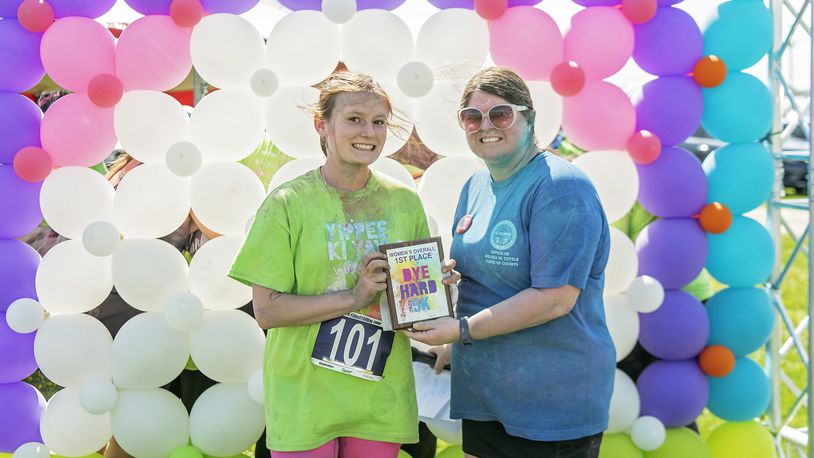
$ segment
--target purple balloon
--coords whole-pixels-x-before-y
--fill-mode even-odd
[[[637,122],[637,130],[647,130],[657,135],[663,147],[677,145],[683,142],[695,132],[700,124],[703,113],[703,97],[701,89],[691,78],[682,76],[669,76],[655,79],[644,86],[642,92],[642,97],[636,106]]]
[[[19,298],[28,298],[37,299],[35,284],[35,278],[40,259],[40,255],[30,246],[20,241],[11,239],[0,239],[0,278],[0,312],[5,312],[10,304]]]
[[[403,4],[405,0],[357,0],[357,10],[372,9],[380,9],[391,10]],[[322,0],[278,0],[278,2],[287,8],[295,11],[300,10],[311,10],[322,11]],[[468,0],[469,8],[472,8],[472,0]],[[466,4],[466,0],[457,0],[458,3],[462,2]],[[207,0],[217,3],[222,0]],[[461,8],[466,8],[466,6],[457,6]],[[431,0],[433,4],[435,3]]]
[[[622,2],[622,0],[572,0],[577,4],[587,7],[602,6],[609,6],[620,5]]]
[[[664,303],[654,312],[639,314],[640,328],[639,343],[650,353],[658,358],[670,360],[684,360],[696,357],[703,350],[707,343],[709,335],[709,320],[704,306],[693,296],[683,290],[670,290],[665,293]]]
[[[23,0],[4,0],[0,2],[0,18],[8,18],[17,19],[17,12],[19,5]]]
[[[657,0],[658,7],[659,6],[668,6],[673,5],[679,3],[684,0]]]
[[[0,238],[8,239],[21,237],[29,233],[37,227],[43,218],[39,202],[40,190],[43,182],[31,183],[18,178],[11,165],[0,165],[0,196],[4,196],[0,201]]]
[[[37,105],[29,99],[21,94],[0,92],[0,164],[12,164],[14,156],[22,148],[28,146],[40,146],[40,122],[42,118],[42,113]]]
[[[85,0],[47,0],[53,9],[56,18],[60,18],[72,16],[79,16],[89,18],[96,18],[103,15],[112,8],[117,0],[95,0],[91,1]]]
[[[124,0],[134,10],[146,16],[149,15],[169,15],[171,0]]]
[[[687,13],[679,9],[670,7],[660,7],[655,17],[646,23],[634,26],[635,36],[635,43],[633,57],[637,64],[648,73],[661,76],[672,75],[685,75],[691,73],[697,61],[702,57],[703,47],[703,40],[701,32],[694,19]]]
[[[45,73],[40,57],[40,44],[43,33],[33,33],[23,29],[16,19],[0,19],[0,92],[23,92],[31,88],[41,80]]]
[[[0,452],[7,453],[12,453],[20,446],[28,442],[37,442],[42,443],[40,432],[40,420],[46,404],[42,395],[35,387],[23,382],[14,382],[16,383],[0,384],[0,406],[2,406],[2,415],[0,415]]]
[[[201,0],[204,11],[211,14],[214,13],[221,13],[240,14],[249,10],[257,4],[259,0],[231,0],[227,1],[219,0]]]
[[[636,382],[641,402],[641,415],[648,415],[656,417],[664,423],[665,427],[677,427],[684,426],[694,421],[703,410],[707,403],[709,392],[707,376],[700,369],[695,359],[683,361],[656,361],[645,368]]]
[[[648,275],[657,279],[665,289],[679,289],[688,284],[697,277],[706,263],[708,246],[706,234],[701,228],[696,220],[688,218],[679,219],[659,219],[648,225],[641,231],[636,240],[639,263],[639,275]]]
[[[0,372],[0,384],[15,382],[25,379],[31,375],[37,369],[37,365],[34,355],[34,341],[36,333],[20,334],[14,331],[7,325],[5,313],[0,313],[0,367],[4,368]]]
[[[701,163],[694,155],[679,147],[664,148],[659,157],[652,163],[645,165],[637,165],[639,180],[639,192],[638,199],[640,203],[647,211],[656,216],[664,218],[675,218],[690,217],[699,213],[706,204],[708,195],[708,182]]]

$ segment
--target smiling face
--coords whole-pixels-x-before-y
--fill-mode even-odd
[[[533,144],[533,137],[528,121],[519,111],[513,124],[506,129],[500,130],[493,126],[488,116],[489,110],[496,105],[511,103],[501,97],[478,90],[472,93],[467,106],[479,109],[484,115],[481,128],[475,132],[466,132],[466,136],[469,147],[473,153],[488,163],[511,162],[516,156],[524,154]]]
[[[364,93],[339,93],[334,96],[333,107],[327,119],[317,118],[314,122],[317,133],[327,141],[328,160],[348,165],[368,166],[378,158],[383,148],[387,134],[387,121],[389,117],[389,107],[382,98],[375,95]]]

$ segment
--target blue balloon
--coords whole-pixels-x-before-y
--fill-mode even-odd
[[[723,345],[730,349],[735,356],[745,356],[761,348],[768,340],[774,327],[775,317],[770,296],[764,289],[756,288],[728,288],[718,292],[706,302],[706,310],[709,320],[709,345]]]
[[[0,164],[12,164],[14,156],[22,148],[28,146],[40,146],[40,124],[42,117],[42,113],[37,105],[25,96],[15,93],[0,93]]]
[[[768,133],[772,123],[773,101],[768,88],[759,80],[753,76],[741,73],[730,73],[722,84],[717,87],[703,90],[704,112],[702,118],[702,127],[713,136],[730,143],[749,143],[759,140]]]
[[[773,28],[772,15],[764,5],[762,1],[748,1],[741,0],[722,3],[718,8],[718,18],[709,25],[704,34],[704,55],[715,55],[722,59],[730,72],[739,71],[752,66],[770,51],[773,41]]]
[[[60,18],[72,16],[78,16],[90,18],[96,18],[103,15],[112,8],[117,0],[96,0],[92,1],[84,0],[48,0],[53,9],[56,18]]]
[[[753,360],[740,356],[736,361],[734,369],[723,378],[709,377],[709,398],[707,406],[712,413],[725,420],[732,421],[750,421],[764,413],[770,402],[770,388],[768,379],[762,368]]]
[[[773,188],[774,178],[774,169],[772,157],[761,143],[748,143],[746,144],[731,144],[718,149],[706,157],[703,163],[703,168],[708,178],[708,202],[719,202],[723,204],[734,214],[742,214],[758,207],[770,197]]]
[[[46,73],[40,58],[40,42],[43,34],[30,32],[24,29],[16,19],[0,19],[0,91],[9,92],[24,92],[38,83]]]
[[[750,287],[756,284],[767,280],[773,269],[775,252],[773,243],[770,234],[761,224],[750,218],[742,216],[734,216],[731,226],[724,232],[720,234],[708,234],[708,257],[706,267],[710,274],[722,283],[736,287]]]

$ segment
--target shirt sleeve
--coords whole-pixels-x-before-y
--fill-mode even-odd
[[[295,280],[293,251],[292,246],[293,241],[291,227],[291,220],[286,199],[280,192],[270,195],[255,215],[255,219],[247,236],[234,262],[228,275],[232,278],[250,286],[255,284],[284,293],[290,293],[293,289]]]
[[[557,288],[567,284],[583,290],[590,275],[600,275],[607,260],[607,245],[601,243],[603,236],[607,242],[607,222],[597,199],[580,192],[572,192],[556,198],[537,208],[533,208],[529,230],[531,260],[530,265],[530,275],[533,288]],[[599,253],[602,248],[606,253]]]

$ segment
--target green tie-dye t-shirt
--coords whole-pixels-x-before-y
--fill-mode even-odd
[[[336,191],[327,188],[318,170],[313,170],[273,190],[259,210],[229,275],[245,284],[256,284],[280,292],[308,296],[355,287],[357,266],[366,253],[378,250],[379,244],[426,238],[429,234],[424,209],[415,192],[392,179],[374,172],[364,189],[343,195],[345,210]],[[311,355],[320,324],[309,325],[275,328],[268,332],[264,363],[264,381],[268,446],[273,451],[292,451],[313,449],[336,437],[354,437],[369,440],[405,443],[417,442],[417,410],[409,338],[397,332],[381,381],[369,381],[312,365]],[[378,318],[378,306],[369,306],[360,312]]]

